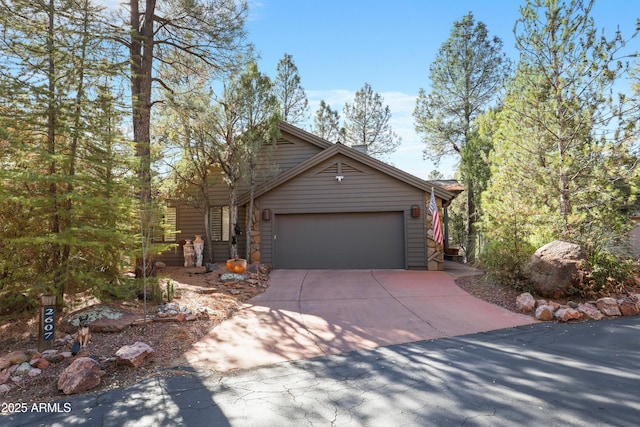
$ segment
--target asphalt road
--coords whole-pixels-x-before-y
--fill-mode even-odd
[[[0,425],[7,426],[279,426],[511,426],[637,426],[640,421],[640,317],[570,324],[544,323],[459,337],[430,340],[284,363],[221,375],[184,369],[183,375],[161,376],[149,379],[129,388],[85,395],[60,401],[59,408],[50,407],[39,412],[32,407],[22,413],[0,416]]]

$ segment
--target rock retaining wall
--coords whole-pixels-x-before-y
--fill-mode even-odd
[[[523,293],[517,297],[516,304],[519,310],[524,313],[530,313],[537,319],[543,321],[555,320],[565,322],[573,320],[600,320],[606,317],[627,316],[634,316],[640,314],[640,294],[634,294],[621,298],[604,297],[597,300],[584,303],[579,303],[569,302],[566,304],[561,304],[550,300],[540,299],[536,301],[530,293]]]

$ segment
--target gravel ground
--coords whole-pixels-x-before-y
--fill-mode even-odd
[[[139,341],[147,343],[155,350],[155,357],[137,369],[115,366],[114,362],[103,363],[101,368],[104,372],[100,386],[91,390],[96,391],[128,386],[150,376],[175,374],[171,367],[184,365],[182,355],[219,323],[241,308],[243,302],[265,290],[264,286],[241,283],[222,285],[217,279],[226,269],[210,274],[189,274],[181,267],[168,267],[160,274],[175,280],[178,284],[180,297],[174,300],[181,305],[185,305],[196,312],[206,307],[210,313],[208,318],[185,322],[154,322],[145,326],[133,326],[116,333],[102,333],[92,332],[92,338],[86,349],[90,355],[105,358],[113,357],[119,348]],[[0,398],[0,402],[28,403],[30,407],[34,403],[48,402],[62,399],[66,396],[57,390],[57,380],[72,360],[68,359],[57,363],[53,363],[39,375],[32,378],[27,376],[19,383],[10,382],[11,390]],[[0,356],[15,350],[27,350],[32,354],[37,346],[38,319],[35,313],[28,317],[5,317],[0,320]],[[131,301],[123,301],[108,303],[113,306],[142,315],[145,306],[138,299]],[[60,351],[70,351],[73,341],[56,344],[55,348]],[[157,306],[149,303],[147,309],[153,315]],[[60,326],[55,338],[63,338],[64,334]]]
[[[486,280],[485,276],[481,275],[476,275],[457,278],[456,283],[459,287],[475,297],[518,313],[516,305],[516,297],[523,292],[512,287],[500,285]]]

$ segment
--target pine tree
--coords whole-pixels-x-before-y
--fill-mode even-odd
[[[278,98],[270,78],[259,71],[256,63],[250,63],[240,78],[236,87],[241,101],[240,112],[242,134],[240,138],[242,151],[243,181],[249,186],[249,202],[247,214],[246,245],[246,259],[251,260],[252,231],[254,218],[254,195],[258,180],[270,174],[271,169],[269,164],[272,152],[273,143],[279,135],[278,122],[280,118]]]
[[[118,67],[109,63],[105,50],[106,39],[95,34],[106,34],[107,30],[100,23],[98,10],[85,0],[78,3],[58,2],[37,3],[21,1],[4,2],[0,3],[0,53],[8,59],[0,77],[3,90],[0,94],[0,102],[7,114],[3,116],[3,167],[0,173],[0,215],[5,219],[2,238],[3,280],[19,291],[28,290],[30,294],[54,293],[60,305],[66,292],[87,289],[108,290],[116,282],[121,260],[108,255],[115,241],[127,245],[113,225],[127,208],[124,204],[111,205],[115,210],[97,211],[104,195],[104,187],[93,179],[101,163],[91,155],[91,148],[101,145],[106,135],[102,128],[94,128],[101,111],[109,115],[108,120],[117,119],[119,112],[112,110],[106,113],[104,99],[99,96],[98,75],[107,75]],[[126,170],[126,163],[119,163],[110,170]],[[127,194],[124,185],[115,192]]]
[[[251,192],[255,187],[262,162],[268,160],[268,155],[260,159],[260,165],[257,157],[268,154],[268,149],[264,145],[277,136],[278,106],[271,80],[259,71],[255,62],[249,62],[243,74],[230,76],[225,82],[221,96],[215,96],[213,104],[202,118],[202,126],[198,127],[210,143],[215,162],[220,168],[228,190],[230,238],[229,247],[231,258],[238,258],[237,242],[239,237],[238,210],[238,187],[247,182]]]
[[[207,133],[203,128],[207,126],[204,121],[211,106],[211,77],[214,70],[192,57],[186,56],[172,61],[173,67],[160,67],[160,73],[164,81],[172,87],[173,91],[164,93],[164,101],[160,107],[154,122],[154,130],[162,153],[159,158],[160,169],[170,170],[169,176],[162,180],[161,189],[165,199],[176,199],[199,210],[203,216],[203,225],[205,232],[205,247],[207,248],[208,262],[212,263],[214,258],[210,223],[211,207],[215,205],[210,189],[221,178],[214,174],[213,167],[217,161],[212,143]],[[153,226],[159,227],[160,223]]]
[[[526,2],[516,26],[516,42],[521,56],[515,78],[509,85],[502,111],[497,116],[497,126],[494,136],[495,151],[491,158],[493,174],[486,196],[493,201],[485,210],[489,230],[494,238],[500,238],[494,231],[511,222],[511,216],[502,207],[513,202],[503,193],[505,184],[520,189],[524,198],[521,203],[533,211],[525,220],[527,230],[524,234],[530,241],[557,238],[593,246],[614,246],[626,240],[627,222],[625,209],[635,200],[637,181],[637,153],[633,144],[639,134],[634,118],[638,112],[638,102],[614,95],[614,86],[626,73],[627,67],[620,59],[626,42],[619,33],[609,40],[597,29],[590,13],[594,3],[573,0],[564,4],[550,0],[542,2]]]
[[[285,53],[283,57],[279,62],[277,66],[277,74],[274,84],[274,89],[279,103],[281,119],[288,123],[296,125],[305,121],[308,117],[308,100],[305,92],[301,84],[298,69],[293,61],[292,55]]]
[[[367,147],[368,154],[375,157],[382,157],[395,151],[401,142],[401,138],[394,133],[389,123],[391,112],[389,106],[383,106],[384,98],[373,90],[369,84],[365,83],[364,87],[356,92],[354,102],[345,104],[343,111],[346,119],[345,132],[346,143],[350,145],[363,145]]]
[[[244,42],[245,33],[243,28],[247,7],[245,1],[225,0],[191,1],[183,2],[176,0],[158,3],[154,0],[130,0],[128,4],[130,20],[122,30],[122,35],[116,39],[129,50],[133,136],[138,164],[139,194],[142,226],[144,241],[148,243],[153,227],[153,203],[151,167],[151,110],[156,101],[152,93],[156,84],[163,89],[171,91],[171,88],[154,74],[154,64],[161,63],[172,66],[166,59],[171,54],[193,56],[203,63],[222,72],[237,66],[237,57],[242,54],[247,47]],[[142,261],[147,262],[146,254]]]
[[[330,105],[321,99],[319,108],[316,113],[314,121],[314,133],[321,138],[329,141],[336,142],[340,141],[344,142],[344,128],[340,128],[340,116],[338,112],[331,109]]]
[[[442,45],[435,60],[430,67],[431,91],[428,95],[424,89],[420,89],[414,114],[416,130],[422,137],[427,146],[424,155],[437,163],[445,156],[459,156],[463,162],[467,159],[473,159],[476,155],[467,148],[465,157],[462,152],[473,138],[473,121],[491,105],[510,71],[510,62],[502,51],[502,42],[498,37],[490,38],[485,23],[475,21],[472,13],[467,13],[460,22],[456,21],[449,37]],[[474,222],[477,216],[475,179],[472,167],[464,166],[465,172],[461,177],[466,187],[467,203],[467,260],[472,262],[475,252],[474,244],[475,238]]]

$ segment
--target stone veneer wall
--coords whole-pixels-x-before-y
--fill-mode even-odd
[[[261,219],[260,210],[258,203],[254,203],[253,220],[253,224],[251,232],[251,237],[250,260],[247,262],[254,263],[260,263],[260,256],[261,258],[260,249],[261,236],[260,233],[260,223]]]
[[[429,211],[430,194],[428,194],[426,200],[425,211],[427,218],[427,269],[430,271],[444,271],[444,250],[443,246],[436,243],[433,238],[433,230],[432,221],[433,219]],[[442,208],[442,200],[437,198],[436,199],[436,203],[440,211]],[[441,213],[440,218],[442,230],[444,226],[442,222],[443,216]]]

